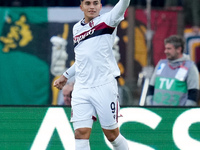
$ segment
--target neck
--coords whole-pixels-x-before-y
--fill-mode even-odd
[[[182,52],[178,57],[177,59],[184,57],[183,56]]]

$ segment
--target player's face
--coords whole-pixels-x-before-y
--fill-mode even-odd
[[[165,51],[164,51],[168,60],[174,60],[180,58],[181,52],[181,48],[180,47],[176,49],[173,44],[167,43],[165,46]]]
[[[85,22],[86,23],[90,22],[92,19],[98,16],[99,16],[100,11],[102,7],[102,5],[100,1],[101,0],[84,0],[83,2],[82,0],[80,7],[83,12],[84,12]]]

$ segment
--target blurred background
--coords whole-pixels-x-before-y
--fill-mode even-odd
[[[52,82],[56,79],[68,68],[74,63],[72,28],[75,23],[81,19],[83,15],[79,8],[80,0],[42,0],[38,1],[32,0],[9,0],[5,1],[1,0],[0,3],[0,83],[0,105],[59,105],[59,99],[63,98],[61,92],[52,87]],[[119,81],[120,106],[143,106],[142,100],[146,96],[144,82],[146,78],[150,78],[153,70],[155,66],[160,59],[165,58],[164,49],[164,39],[170,35],[177,34],[184,36],[186,40],[186,46],[185,53],[189,54],[199,69],[200,61],[200,0],[189,1],[192,5],[186,5],[188,0],[131,0],[131,3],[125,15],[125,20],[122,21],[118,27],[117,38],[113,47],[113,51],[116,57],[122,75]],[[101,13],[108,12],[116,4],[118,0],[102,0],[103,7]]]

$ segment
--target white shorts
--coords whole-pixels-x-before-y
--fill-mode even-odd
[[[71,122],[73,122],[73,124],[79,124],[77,125],[81,127],[77,127],[75,128],[86,127],[92,128],[92,124],[89,125],[89,124],[85,122],[91,122],[91,120],[95,120],[98,114],[98,118],[100,122],[102,128],[107,129],[114,129],[118,127],[118,123],[117,125],[118,119],[119,106],[118,99],[119,99],[117,81],[114,79],[113,81],[104,85],[99,86],[91,88],[74,88],[72,95],[72,111]]]

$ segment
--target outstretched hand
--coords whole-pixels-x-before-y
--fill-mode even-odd
[[[61,77],[56,80],[55,79],[54,86],[55,87],[59,89],[59,90],[63,90],[62,89],[67,82],[67,78],[66,77],[62,75]]]

